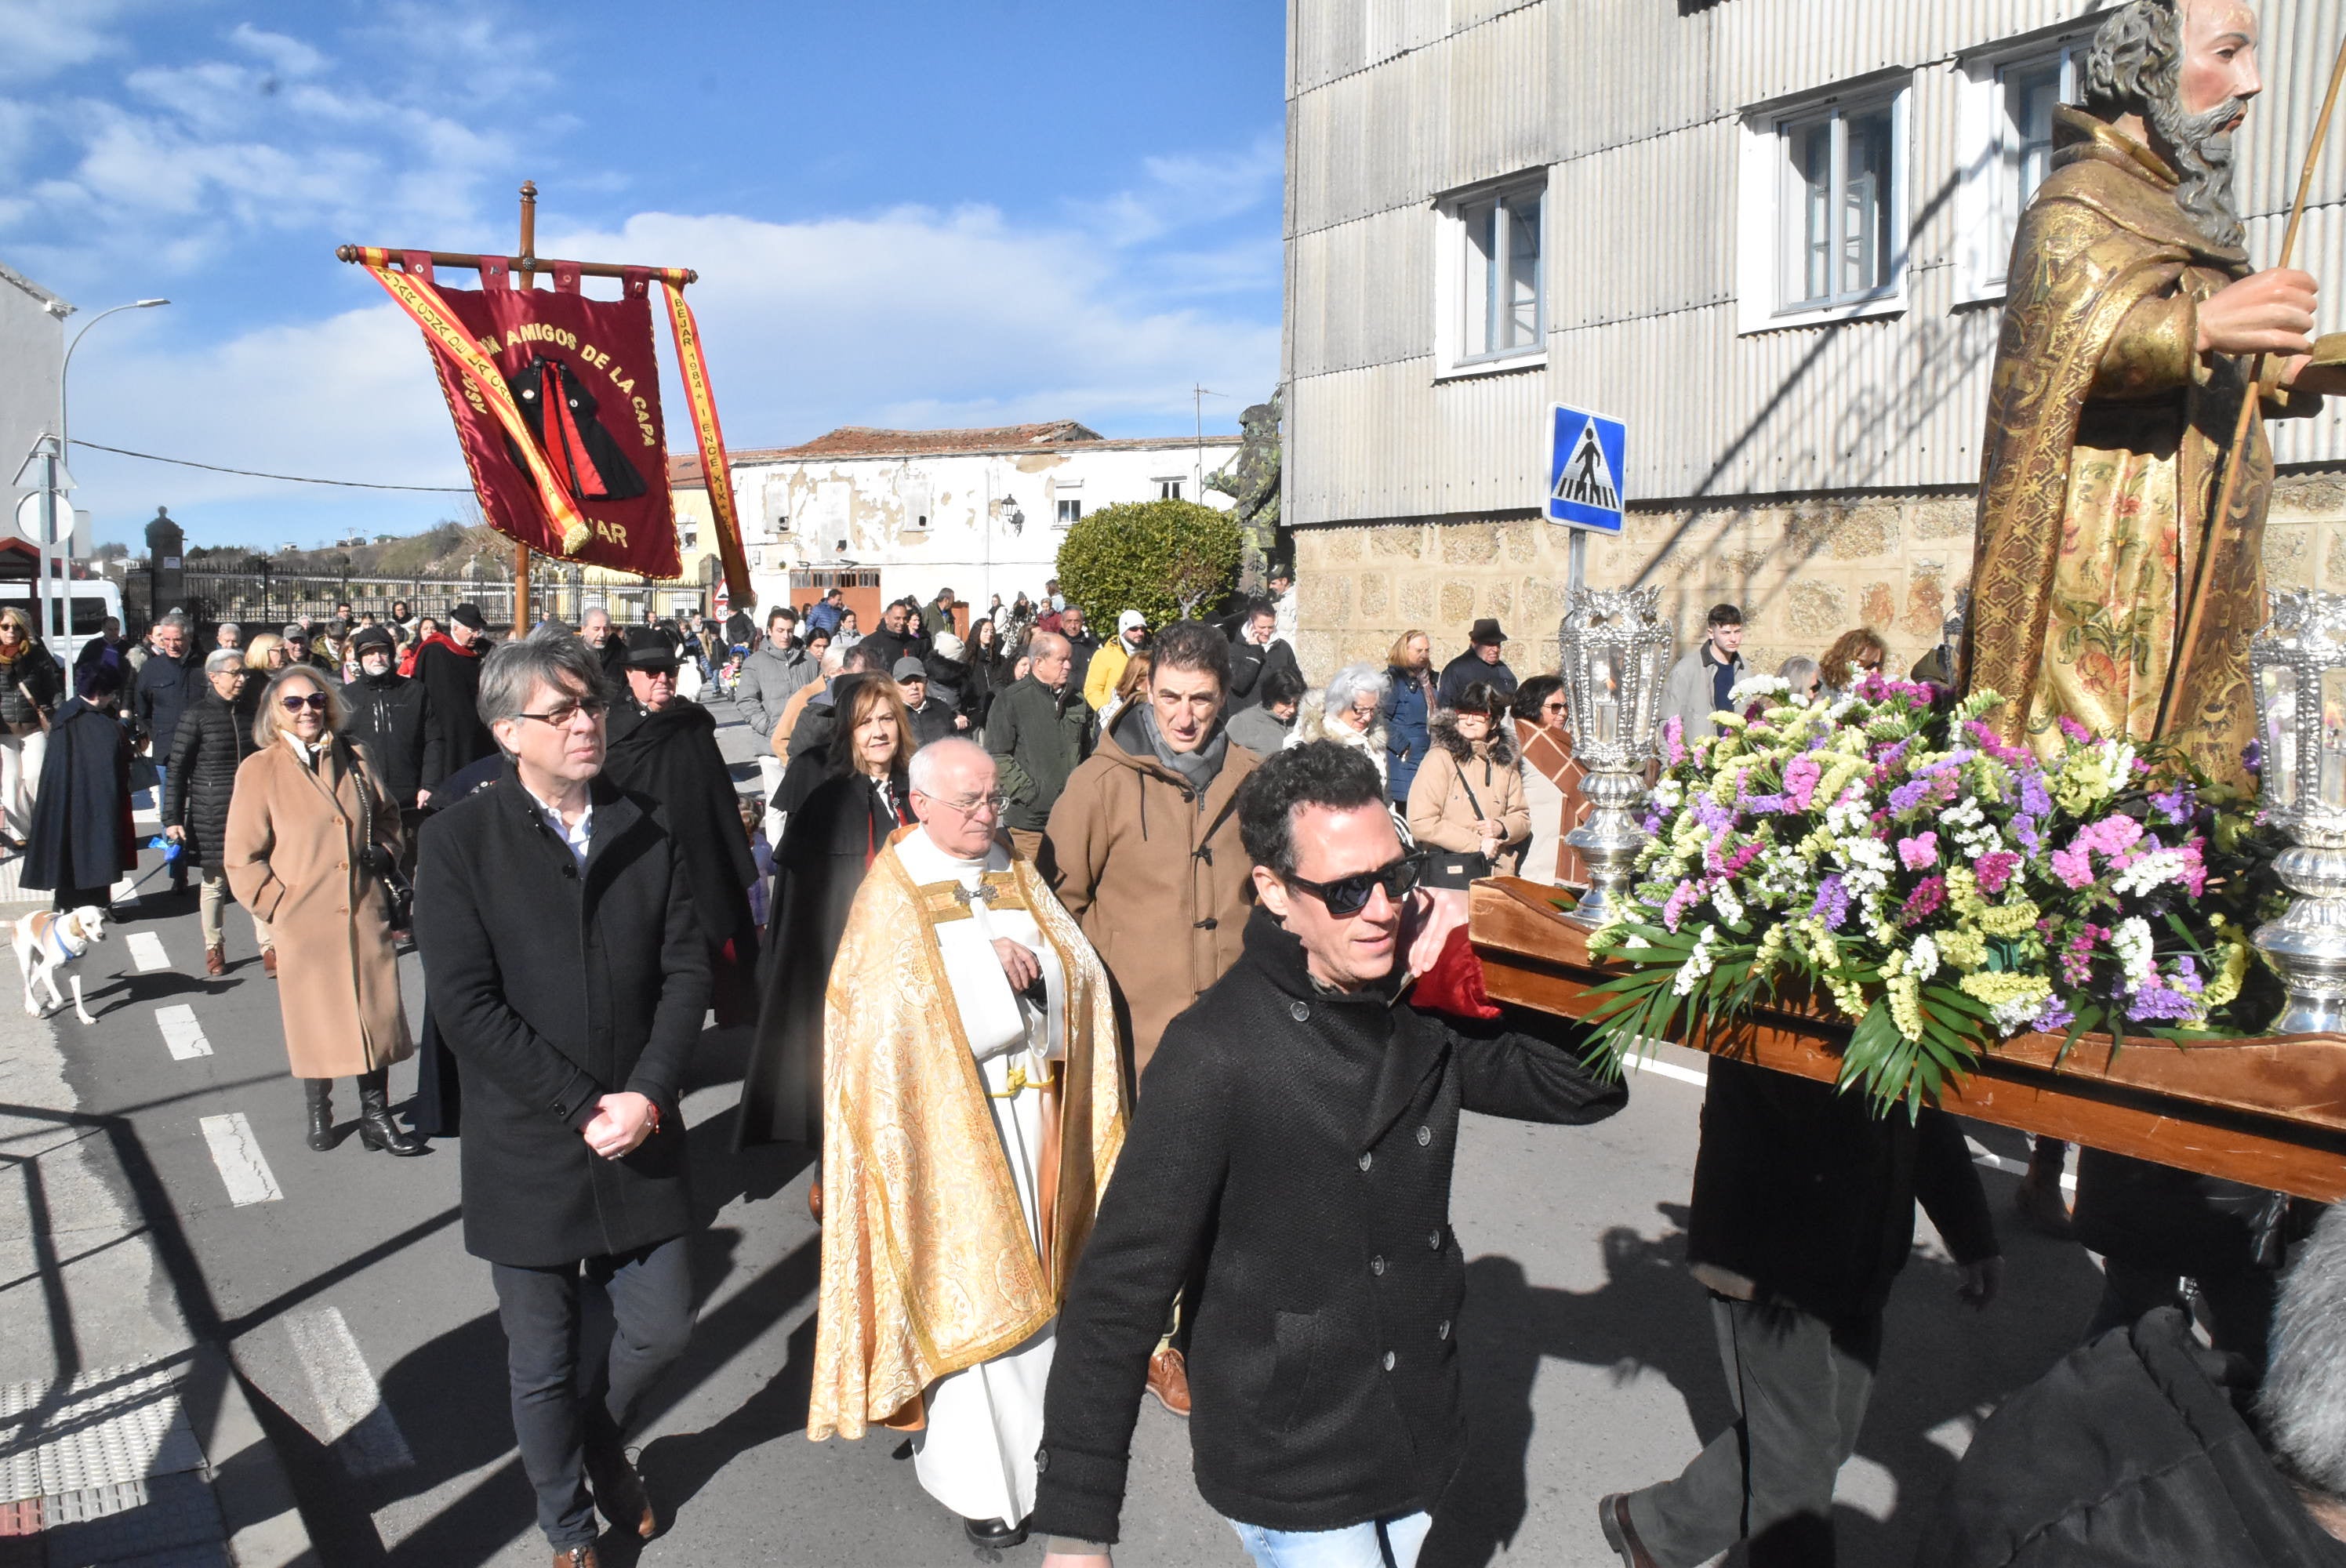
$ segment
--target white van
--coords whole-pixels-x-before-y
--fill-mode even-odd
[[[109,578],[51,579],[50,626],[43,641],[66,671],[70,671],[83,644],[99,636],[104,620],[111,616],[119,622],[123,614],[120,586]],[[38,626],[35,602],[35,583],[28,579],[0,580],[0,606],[15,605]]]

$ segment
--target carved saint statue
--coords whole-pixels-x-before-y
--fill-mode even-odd
[[[2209,539],[2208,598],[2185,682],[2170,701],[2164,731],[2217,778],[2245,780],[2240,751],[2255,731],[2246,655],[2266,615],[2259,545],[2274,468],[2261,423],[2255,424],[2231,514],[2207,529],[2254,354],[2270,353],[2259,392],[2267,417],[2303,417],[2346,377],[2310,360],[2316,280],[2300,270],[2250,270],[2232,186],[2233,140],[2260,87],[2256,12],[2243,0],[2132,0],[2101,27],[2082,73],[2085,108],[2057,110],[2054,165],[2020,221],[1989,405],[1966,664],[1970,684],[2006,697],[1990,720],[2007,740],[2057,750],[2061,718],[2144,741],[2154,738],[2203,539]]]

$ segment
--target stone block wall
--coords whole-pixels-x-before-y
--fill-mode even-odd
[[[1976,500],[1969,490],[1757,499],[1737,503],[1633,507],[1622,538],[1591,537],[1586,577],[1596,587],[1658,583],[1682,652],[1699,637],[1710,605],[1738,603],[1747,615],[1746,663],[1766,672],[1797,653],[1817,657],[1840,633],[1862,624],[1879,631],[1890,647],[1889,667],[1902,673],[1936,644],[1941,626],[1971,573]],[[1566,531],[1527,514],[1481,519],[1402,520],[1296,528],[1292,536],[1298,573],[1300,662],[1316,683],[1347,662],[1382,660],[1400,633],[1414,627],[1431,635],[1437,667],[1463,649],[1473,620],[1495,616],[1511,639],[1506,657],[1519,677],[1554,668],[1567,575]],[[2346,592],[2346,470],[2282,474],[2267,527],[2265,556],[2271,585]]]

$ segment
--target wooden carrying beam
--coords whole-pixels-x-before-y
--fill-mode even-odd
[[[2188,1044],[2137,1037],[2114,1053],[2107,1035],[2086,1035],[2062,1059],[2059,1037],[2025,1033],[1987,1053],[1975,1072],[1940,1101],[1953,1114],[2326,1202],[2346,1201],[2346,1037],[2300,1035]],[[1592,989],[1621,970],[1587,955],[1585,930],[1562,918],[1548,887],[1512,878],[1475,883],[1471,894],[1471,933],[1492,999],[1571,1018],[1590,1011]],[[1836,1082],[1848,1024],[1790,1010],[1765,1008],[1701,1044],[1703,1048],[1812,1079]]]
[[[515,270],[526,275],[537,271],[552,272],[556,268],[573,269],[581,276],[620,279],[631,271],[643,271],[678,286],[698,282],[697,270],[653,267],[636,268],[621,264],[560,260],[526,255],[514,258],[488,258],[479,254],[433,251],[428,254],[433,266],[478,270],[484,260],[508,260]],[[347,244],[337,248],[335,254],[342,261],[354,264],[362,261],[365,249],[383,249],[390,262],[400,263],[404,252],[388,248],[364,248]]]

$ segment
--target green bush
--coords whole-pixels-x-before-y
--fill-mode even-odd
[[[1231,514],[1185,499],[1110,504],[1083,517],[1070,527],[1056,559],[1061,592],[1080,607],[1104,640],[1112,634],[1116,616],[1127,608],[1140,610],[1154,628],[1215,603],[1233,586],[1241,555],[1242,531]]]

